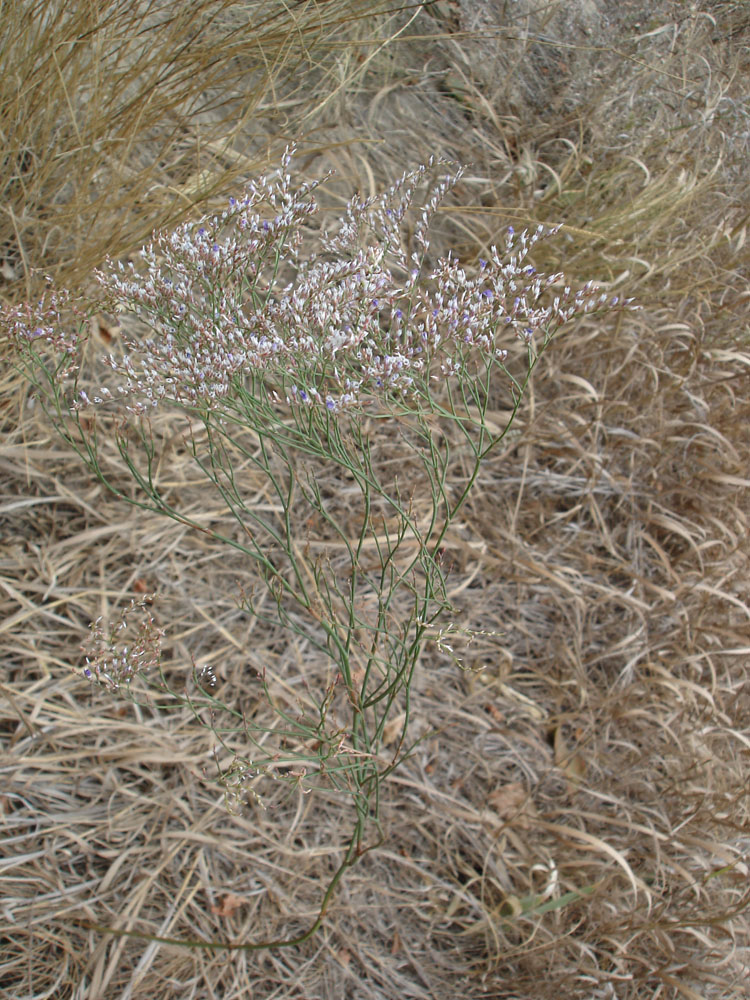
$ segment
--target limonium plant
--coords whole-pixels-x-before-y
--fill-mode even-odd
[[[258,779],[282,771],[305,792],[324,786],[351,804],[352,828],[312,926],[283,940],[241,942],[161,939],[198,947],[251,949],[301,943],[318,929],[344,872],[383,838],[380,813],[382,784],[414,749],[411,730],[413,678],[426,644],[453,629],[443,556],[447,532],[472,491],[483,464],[508,433],[532,371],[556,331],[575,316],[619,306],[590,283],[575,291],[560,274],[540,275],[530,261],[544,230],[512,232],[470,270],[453,255],[433,260],[428,235],[430,220],[463,171],[436,160],[409,171],[378,197],[352,198],[342,219],[307,249],[317,182],[295,182],[290,148],[278,169],[253,182],[221,212],[155,235],[136,264],[109,263],[96,276],[100,292],[81,302],[51,287],[41,302],[4,309],[3,322],[51,420],[105,487],[126,501],[186,524],[241,553],[252,583],[238,597],[245,612],[304,641],[323,666],[320,691],[308,684],[304,711],[292,712],[273,697],[264,669],[252,677],[276,714],[277,724],[257,723],[218,699],[211,671],[194,671],[189,690],[177,690],[160,665],[161,630],[149,600],[133,600],[114,627],[95,622],[85,648],[84,675],[122,694],[133,691],[136,678],[194,713],[227,752],[219,775],[230,802],[259,801]],[[167,406],[185,417],[184,444],[197,471],[236,525],[226,534],[179,508],[173,494],[161,485],[160,462],[166,447],[154,412]],[[102,359],[112,375],[109,386],[93,385],[82,360],[89,317],[103,310],[132,316],[122,353]],[[275,503],[260,505],[243,490],[243,469],[267,481]],[[128,489],[102,456],[103,442],[113,440],[136,487]],[[320,485],[326,475],[346,488],[345,504]],[[487,415],[500,399],[511,416],[501,428]],[[132,615],[142,616],[134,637],[128,635]],[[346,708],[345,722],[331,707],[335,699]],[[454,453],[460,453],[461,478],[455,479]]]

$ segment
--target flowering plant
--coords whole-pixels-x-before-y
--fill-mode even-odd
[[[231,801],[240,801],[245,783],[283,762],[304,791],[324,783],[352,800],[354,828],[312,928],[285,941],[209,946],[255,948],[301,942],[320,926],[334,890],[347,868],[382,839],[379,815],[381,783],[409,755],[412,682],[421,652],[450,614],[442,555],[447,531],[472,490],[483,463],[508,432],[536,362],[556,331],[575,315],[616,306],[591,285],[574,292],[559,275],[539,275],[528,257],[545,231],[513,233],[470,273],[452,254],[430,264],[428,227],[437,207],[463,173],[457,168],[426,189],[435,161],[406,173],[382,195],[352,200],[335,233],[321,235],[319,253],[303,253],[305,225],[316,211],[315,183],[292,184],[290,149],[279,170],[253,182],[223,212],[157,235],[142,251],[140,266],[109,263],[97,276],[102,295],[79,314],[78,332],[68,332],[63,315],[71,296],[52,290],[41,303],[5,309],[3,320],[53,422],[105,486],[125,500],[192,526],[241,552],[254,568],[256,583],[241,599],[247,612],[304,638],[329,667],[329,683],[309,696],[315,712],[295,716],[278,708],[279,726],[271,733],[242,719],[248,752],[233,756],[221,775]],[[167,404],[188,417],[185,442],[196,467],[237,522],[238,532],[224,535],[176,508],[158,480],[161,440],[150,415]],[[99,622],[94,627],[83,673],[113,688],[127,690],[134,676],[154,673],[162,635],[150,612],[135,644],[123,645],[119,626],[107,634]],[[80,358],[88,310],[129,312],[151,335],[125,335],[125,354],[103,360],[118,381],[116,387],[86,388]],[[100,461],[101,427],[108,425],[138,490],[128,496]],[[195,709],[218,707],[209,676],[196,675],[197,691],[189,695],[172,690],[163,673],[150,681]],[[240,465],[266,477],[277,502],[269,513],[243,494]],[[317,469],[336,470],[347,491],[347,521],[321,487]],[[500,428],[487,415],[499,390],[508,394],[510,419]],[[400,461],[385,460],[373,441],[386,431]],[[448,477],[454,448],[463,456],[463,480]],[[349,721],[334,720],[330,704],[342,692]],[[404,247],[406,214],[416,215],[411,249]],[[512,371],[508,350],[520,341],[522,363]],[[321,555],[310,525],[327,541]],[[259,680],[273,705],[263,670]],[[229,730],[216,728],[222,745]]]

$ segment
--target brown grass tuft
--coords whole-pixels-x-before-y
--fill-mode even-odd
[[[380,16],[392,6],[385,1],[242,5],[228,0],[203,0],[178,6],[166,0],[100,5],[32,1],[11,5],[5,14],[0,56],[4,69],[0,92],[0,133],[4,150],[0,166],[0,245],[3,249],[2,273],[10,296],[35,294],[41,276],[50,273],[62,284],[85,282],[107,253],[116,258],[138,249],[154,229],[168,226],[201,208],[253,174],[290,141],[304,137],[304,120],[356,78],[358,69],[340,77],[341,53],[355,47],[359,21],[367,17],[367,32],[384,44],[393,15]]]

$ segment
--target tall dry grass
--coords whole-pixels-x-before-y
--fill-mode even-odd
[[[84,282],[106,254],[116,257],[136,250],[153,232],[194,212],[247,177],[304,131],[303,121],[353,78],[342,74],[341,52],[357,45],[357,35],[370,35],[361,52],[388,41],[394,15],[385,13],[396,5],[383,2],[274,3],[207,0],[178,5],[168,0],[129,0],[123,3],[25,1],[4,6],[0,46],[3,77],[0,87],[0,134],[3,150],[0,172],[0,244],[4,251],[3,276],[15,295],[15,282],[30,296],[38,286],[33,272],[48,273],[62,282]]]
[[[323,799],[287,796],[281,782],[263,787],[266,808],[229,815],[212,778],[212,747],[193,720],[114,703],[69,671],[88,622],[149,589],[161,591],[170,676],[187,677],[191,661],[214,664],[224,697],[246,711],[259,711],[247,669],[264,664],[280,706],[295,707],[316,666],[308,651],[242,615],[235,602],[237,580],[248,583],[248,568],[180,528],[129,514],[88,479],[32,406],[6,391],[0,453],[4,667],[2,683],[3,817],[0,989],[12,997],[430,997],[544,998],[744,997],[750,964],[748,933],[748,490],[747,95],[750,25],[744,4],[618,3],[487,6],[464,1],[411,7],[377,22],[348,22],[334,3],[274,6],[277,44],[261,43],[275,82],[236,134],[217,123],[214,154],[203,160],[203,119],[190,112],[268,75],[242,48],[212,90],[169,73],[185,129],[178,143],[171,111],[141,113],[154,133],[130,125],[128,158],[106,140],[91,162],[73,140],[74,120],[52,70],[38,86],[37,106],[50,109],[35,136],[65,134],[71,172],[40,142],[31,174],[11,168],[2,217],[28,221],[5,235],[28,262],[82,281],[98,253],[130,250],[154,224],[193,208],[200,168],[217,171],[201,193],[222,190],[283,132],[304,129],[314,171],[337,165],[343,182],[329,186],[331,204],[355,180],[368,191],[436,150],[473,165],[440,220],[441,244],[478,257],[508,224],[562,221],[564,230],[539,263],[598,278],[642,303],[643,311],[610,324],[582,323],[561,336],[537,374],[517,435],[489,468],[447,549],[460,625],[482,633],[453,645],[462,665],[437,648],[423,662],[414,705],[426,741],[393,783],[385,807],[390,844],[351,873],[320,935],[300,949],[254,956],[173,949],[93,932],[86,922],[160,935],[253,938],[298,927],[314,914],[321,879],[338,858],[338,811]],[[221,526],[227,512],[211,508],[187,478],[176,446],[169,483],[182,505]],[[293,35],[284,17],[331,18],[313,51],[311,30]],[[116,201],[124,162],[148,164],[127,201]],[[247,7],[207,3],[222,31]],[[137,94],[149,77],[127,76],[131,38],[116,66]],[[98,184],[98,209],[79,230],[74,219]],[[151,31],[152,52],[165,52],[170,25]],[[222,160],[226,134],[245,160]],[[71,205],[63,239],[50,223]],[[94,45],[71,47],[90,66]],[[118,334],[102,319],[99,343]],[[264,483],[247,483],[264,503]]]

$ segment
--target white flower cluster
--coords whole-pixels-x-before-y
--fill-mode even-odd
[[[114,691],[128,686],[136,673],[145,672],[158,664],[161,654],[161,647],[164,631],[157,626],[149,608],[153,598],[147,597],[140,600],[133,599],[117,621],[105,630],[101,617],[90,626],[90,636],[83,649],[85,656],[84,676]],[[127,638],[128,619],[139,610],[143,618],[136,634],[129,642]]]
[[[154,334],[147,339],[125,337],[125,357],[103,359],[122,378],[116,391],[138,415],[166,400],[197,408],[218,408],[239,384],[250,379],[271,399],[292,406],[325,406],[330,412],[365,404],[374,397],[428,393],[430,380],[459,376],[479,354],[503,362],[509,337],[531,343],[537,330],[549,334],[576,314],[612,304],[591,285],[574,293],[567,285],[557,295],[549,289],[563,281],[562,275],[539,276],[526,258],[545,231],[516,235],[510,229],[503,252],[494,247],[471,275],[452,254],[427,267],[428,225],[439,204],[462,175],[461,168],[444,176],[424,197],[416,225],[412,254],[403,247],[404,220],[435,161],[407,172],[387,191],[368,200],[352,199],[335,235],[323,234],[320,254],[301,260],[302,228],[317,207],[313,196],[317,183],[292,184],[290,149],[278,171],[250,183],[241,199],[232,199],[224,212],[155,236],[141,252],[141,266],[112,264],[97,274],[107,309],[135,313]],[[112,391],[103,387],[93,399],[81,391],[74,410],[113,399]]]
[[[4,331],[23,353],[36,354],[42,344],[52,348],[55,354],[64,360],[54,373],[60,381],[77,371],[78,364],[77,359],[79,343],[79,333],[67,331],[60,317],[71,309],[74,315],[80,315],[80,309],[68,290],[57,290],[52,285],[52,279],[48,277],[45,296],[36,303],[25,302],[17,305],[5,305],[0,312],[0,329]]]

